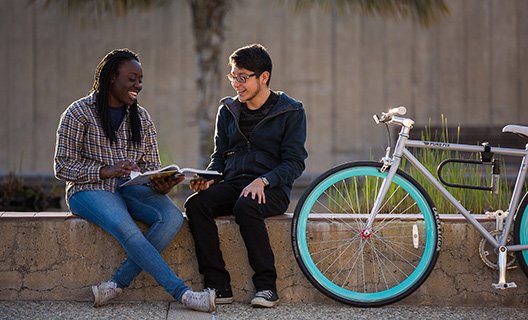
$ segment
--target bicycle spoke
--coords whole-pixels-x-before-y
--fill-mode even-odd
[[[375,167],[357,168],[358,174],[342,174],[338,170],[339,178],[326,177],[314,186],[313,195],[309,198],[310,204],[302,208],[302,233],[303,249],[300,253],[303,258],[297,260],[307,264],[308,268],[302,270],[313,276],[311,282],[325,293],[351,301],[380,304],[394,296],[405,295],[417,288],[413,284],[429,274],[432,258],[429,252],[425,257],[426,251],[436,243],[427,232],[430,227],[435,235],[437,229],[435,224],[437,220],[432,218],[432,211],[416,189],[409,189],[409,184],[401,184],[402,179],[398,176],[394,178],[397,183],[389,184],[387,194],[381,201],[380,208],[372,222],[369,233],[363,233],[385,175]],[[371,296],[375,296],[377,302],[368,302]],[[350,173],[357,170],[352,165]],[[403,286],[404,281],[411,283]]]
[[[392,272],[388,272],[390,271],[385,261],[387,261],[379,251],[374,247],[372,247],[373,255],[377,256],[376,257],[376,261],[378,261],[378,267],[380,271],[382,277],[384,281],[383,281],[385,285],[385,289],[389,289],[390,287],[389,283],[385,275],[384,269],[383,266],[387,270],[387,274],[391,276],[391,277],[394,281],[395,282],[399,284],[398,280],[395,278]]]

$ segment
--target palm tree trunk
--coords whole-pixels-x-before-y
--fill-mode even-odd
[[[198,163],[199,167],[204,168],[209,164],[209,157],[213,150],[214,144],[214,122],[218,105],[221,79],[220,62],[221,45],[224,39],[224,28],[223,23],[227,8],[227,0],[188,0],[191,7],[193,22],[193,30],[195,39],[196,65],[196,78],[198,94],[196,111],[196,115],[199,127],[199,156]]]

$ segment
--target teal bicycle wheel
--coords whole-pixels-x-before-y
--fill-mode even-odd
[[[292,223],[292,244],[296,260],[308,280],[321,292],[337,301],[356,306],[365,307],[379,306],[395,302],[407,296],[417,289],[431,273],[438,257],[441,244],[441,228],[438,214],[430,197],[422,187],[412,178],[400,170],[396,174],[368,235],[364,232],[366,223],[378,191],[387,174],[380,172],[381,164],[374,162],[351,162],[332,168],[317,178],[304,193],[296,207]]]
[[[513,231],[514,244],[528,244],[528,192],[523,198],[520,205],[515,218],[514,230]],[[516,256],[520,266],[525,275],[528,277],[528,267],[527,263],[528,259],[528,250],[521,251],[517,251]]]

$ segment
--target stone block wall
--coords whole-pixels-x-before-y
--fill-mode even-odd
[[[116,240],[97,226],[77,217],[56,218],[28,216],[24,219],[10,217],[9,213],[0,213],[0,232],[1,236],[0,253],[0,300],[60,300],[91,301],[91,286],[108,279],[125,258],[126,254]],[[528,305],[528,280],[519,268],[507,271],[507,282],[515,281],[519,288],[504,290],[494,290],[490,284],[498,281],[498,272],[485,266],[477,253],[481,237],[473,228],[459,220],[443,219],[443,246],[435,269],[420,289],[397,304],[430,305],[522,307]],[[336,303],[319,292],[307,281],[296,263],[291,247],[290,232],[291,220],[286,216],[267,219],[268,229],[276,257],[279,295],[282,303]],[[230,218],[217,219],[225,261],[231,274],[235,301],[249,302],[254,293],[246,251],[236,223]],[[202,278],[199,273],[193,243],[188,224],[184,223],[180,232],[162,255],[179,277],[185,280],[187,285],[196,290],[202,290]],[[147,273],[141,273],[117,300],[136,301],[148,300],[171,301],[171,297]],[[494,227],[494,221],[486,221],[485,226]]]

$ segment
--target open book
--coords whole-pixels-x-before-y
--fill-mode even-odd
[[[184,175],[188,177],[191,176],[197,175],[208,180],[212,179],[217,176],[222,174],[216,171],[203,170],[188,168],[184,168],[180,169],[178,165],[173,164],[157,170],[149,171],[142,173],[135,171],[131,171],[130,175],[131,179],[120,185],[120,187],[143,184],[149,183],[152,176],[158,176],[162,177]]]

